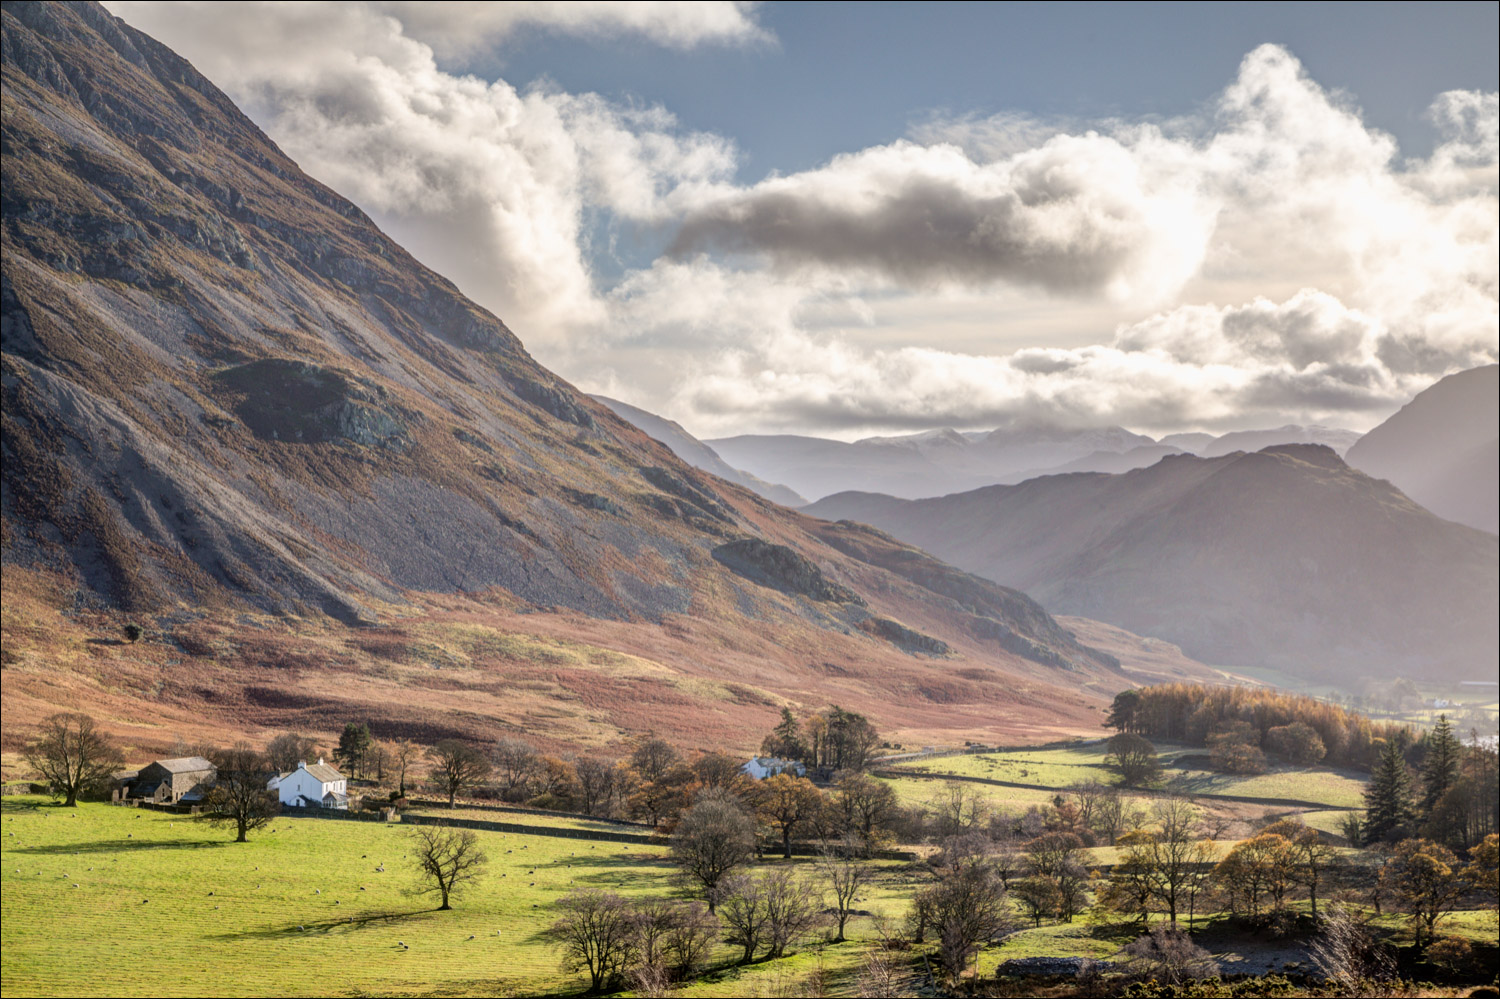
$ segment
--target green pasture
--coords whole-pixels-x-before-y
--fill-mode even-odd
[[[539,810],[514,810],[477,807],[459,802],[453,810],[442,806],[414,805],[405,811],[406,815],[414,817],[472,820],[584,831],[641,834],[650,834],[651,830],[643,825],[616,823],[604,820],[573,817]]]
[[[554,918],[550,905],[574,887],[599,887],[627,895],[675,894],[664,848],[560,837],[476,832],[490,860],[488,876],[448,912],[437,911],[432,897],[410,895],[414,882],[407,860],[409,830],[398,824],[281,817],[246,844],[233,844],[231,834],[180,815],[94,804],[65,810],[33,796],[4,799],[0,889],[0,991],[7,995],[411,995],[530,995],[579,992],[587,982],[558,969],[559,952],[539,934]],[[726,996],[785,992],[790,979],[817,968],[850,984],[862,961],[863,943],[807,947],[787,959],[713,973],[689,987],[686,996]],[[881,863],[876,881],[856,905],[868,914],[902,915],[920,876],[903,863]],[[870,916],[860,916],[848,928],[856,939],[870,937]],[[725,944],[714,959],[726,967],[738,951]],[[554,825],[588,829],[593,823],[552,817]],[[459,809],[466,818],[511,815]]]
[[[395,824],[281,818],[246,844],[233,844],[227,833],[177,815],[92,804],[66,810],[26,799],[4,801],[0,974],[4,994],[189,996],[206,995],[487,993],[521,995],[576,989],[576,980],[559,972],[557,951],[537,935],[550,921],[549,904],[577,885],[634,894],[663,892],[668,871],[661,849],[571,839],[479,832],[491,865],[489,876],[448,912],[437,912],[432,898],[409,896],[408,831]]]

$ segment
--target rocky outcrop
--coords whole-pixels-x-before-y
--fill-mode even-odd
[[[945,642],[912,629],[896,621],[886,618],[871,617],[860,622],[858,627],[865,632],[890,643],[908,652],[926,654],[936,656],[945,656],[952,652],[952,648]]]
[[[389,393],[377,384],[305,362],[282,359],[267,359],[231,368],[215,376],[235,412],[258,437],[276,441],[312,443],[337,441],[402,450],[411,445],[408,426],[416,415],[400,413],[389,401]]]
[[[807,597],[815,601],[864,604],[864,599],[848,588],[829,580],[818,566],[791,548],[755,538],[745,538],[716,547],[713,551],[714,558],[736,572],[756,582],[782,591]]]

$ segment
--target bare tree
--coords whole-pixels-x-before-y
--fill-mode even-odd
[[[596,889],[581,889],[569,893],[556,903],[562,914],[547,933],[563,947],[563,968],[568,971],[586,970],[591,980],[591,991],[597,992],[628,968],[634,958],[636,937],[634,920],[629,906],[621,896]]]
[[[296,769],[299,763],[316,760],[318,756],[316,742],[310,737],[305,737],[295,732],[288,731],[273,737],[266,746],[266,754],[270,767],[278,773],[285,773]]]
[[[631,754],[630,763],[642,780],[649,782],[658,780],[668,771],[680,761],[680,754],[671,744],[653,734],[648,734],[638,741]]]
[[[1217,976],[1221,969],[1209,952],[1193,942],[1190,935],[1173,925],[1160,924],[1123,948],[1127,968],[1132,977],[1142,981],[1152,980],[1178,985],[1194,980]]]
[[[735,875],[723,879],[718,887],[721,898],[719,913],[727,929],[727,940],[742,947],[741,965],[752,961],[765,936],[768,918],[764,882],[746,875]]]
[[[766,921],[767,958],[778,958],[810,932],[822,919],[822,892],[786,867],[763,874]]]
[[[516,801],[524,797],[524,791],[533,781],[541,760],[536,747],[524,740],[508,738],[498,741],[491,756],[497,769],[505,798],[509,801]]]
[[[446,739],[439,742],[426,752],[433,765],[432,776],[446,791],[450,809],[455,805],[457,794],[465,788],[483,780],[490,772],[490,764],[485,755],[471,745],[455,739]]]
[[[623,775],[615,762],[592,756],[578,758],[574,763],[578,792],[581,803],[581,810],[584,814],[606,816],[614,812],[614,804],[621,792]]]
[[[209,756],[216,770],[212,786],[205,797],[206,818],[216,826],[233,826],[236,830],[235,843],[247,842],[249,832],[267,825],[280,811],[280,801],[276,794],[267,789],[268,774],[272,770],[266,758],[243,741],[230,748],[214,752]]]
[[[694,900],[679,904],[677,908],[677,918],[666,934],[666,951],[678,975],[690,975],[709,954],[720,932],[720,923],[702,902]]]
[[[112,773],[123,768],[123,756],[111,741],[99,731],[92,717],[77,713],[57,713],[43,721],[37,739],[24,750],[23,757],[51,786],[54,794],[63,796],[65,806],[75,806],[80,794],[105,783]]]
[[[979,792],[971,783],[952,781],[945,783],[941,792],[929,804],[932,812],[935,835],[941,838],[953,837],[977,828],[983,824],[988,814],[990,806],[988,797]]]
[[[1321,934],[1311,947],[1312,958],[1324,977],[1338,984],[1347,995],[1376,995],[1369,988],[1371,984],[1388,982],[1396,976],[1396,963],[1391,953],[1370,930],[1362,913],[1346,907],[1335,905],[1326,912]]]
[[[422,825],[412,830],[412,856],[419,880],[418,892],[437,894],[441,900],[440,910],[451,910],[450,898],[460,895],[483,876],[488,859],[479,846],[478,839],[472,830],[451,828],[441,825]]]
[[[1006,933],[1012,926],[1007,895],[988,860],[974,859],[962,862],[935,885],[918,894],[913,904],[920,912],[919,923],[936,931],[939,939],[941,961],[950,978],[956,983],[982,946]]]
[[[406,779],[408,771],[421,754],[421,748],[413,741],[405,737],[394,742],[391,747],[392,767],[396,771],[398,787],[398,797],[406,798]]]
[[[684,879],[702,892],[711,912],[715,911],[723,892],[722,882],[736,869],[750,863],[755,851],[754,822],[732,795],[718,791],[711,791],[701,796],[695,805],[685,812],[670,840],[672,855]]]
[[[874,869],[857,857],[852,845],[845,845],[844,849],[826,850],[819,858],[818,869],[834,897],[837,926],[835,941],[840,942],[845,941],[845,929],[858,895],[873,879]]]

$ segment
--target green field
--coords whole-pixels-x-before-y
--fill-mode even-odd
[[[326,995],[529,995],[579,992],[587,983],[559,970],[557,948],[538,935],[552,921],[549,906],[573,887],[599,887],[629,895],[674,894],[664,849],[559,837],[478,832],[491,863],[488,877],[449,912],[437,912],[432,898],[409,895],[413,880],[405,860],[408,832],[399,825],[284,817],[245,844],[234,844],[226,833],[178,815],[93,804],[63,810],[33,796],[3,799],[3,874],[0,878],[0,987],[5,995],[121,994],[158,996],[319,994]],[[782,989],[788,977],[821,965],[830,977],[853,976],[863,945],[846,943],[711,976],[687,989],[690,996],[733,996]],[[888,862],[859,907],[870,912],[902,913],[916,876],[903,865]],[[867,917],[851,924],[852,934],[865,936]],[[737,952],[726,945],[715,959],[726,964]]]
[[[1354,772],[1320,768],[1274,767],[1265,774],[1241,776],[1174,766],[1183,757],[1204,754],[1203,749],[1177,744],[1158,744],[1158,753],[1164,769],[1158,789],[1259,799],[1266,798],[1308,801],[1336,809],[1362,808],[1365,776]],[[999,753],[970,754],[931,758],[902,765],[902,769],[929,774],[1032,784],[1060,790],[1090,780],[1112,785],[1119,779],[1116,771],[1105,764],[1105,744],[1102,740],[1061,748]],[[1023,802],[1049,801],[1054,793],[988,786],[995,796]],[[924,795],[915,792],[915,800],[924,800]],[[936,791],[925,793],[929,799]]]

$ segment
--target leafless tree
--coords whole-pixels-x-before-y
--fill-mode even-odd
[[[51,786],[54,794],[64,797],[64,806],[75,806],[79,795],[106,782],[112,773],[123,768],[122,754],[107,737],[99,731],[92,717],[77,713],[57,713],[43,721],[37,739],[24,750],[23,757]]]
[[[978,828],[984,823],[990,808],[988,797],[982,794],[970,783],[952,781],[945,783],[942,791],[929,804],[932,813],[935,835],[941,838],[954,837]]]
[[[623,775],[615,762],[592,756],[579,757],[574,763],[579,797],[581,801],[581,810],[584,814],[606,816],[614,812],[614,803],[620,796]]]
[[[1123,948],[1127,968],[1132,977],[1142,981],[1150,980],[1177,985],[1193,980],[1210,978],[1219,974],[1220,967],[1207,950],[1195,944],[1189,934],[1174,925],[1160,924]]]
[[[684,880],[701,892],[712,913],[723,895],[722,883],[733,871],[751,862],[755,848],[754,822],[732,795],[719,791],[711,791],[703,795],[683,816],[671,838],[671,852]]]
[[[768,958],[779,958],[817,926],[822,918],[822,892],[787,867],[766,873],[761,877],[766,916],[765,928]]]
[[[658,780],[681,760],[678,751],[669,743],[649,733],[637,742],[631,754],[630,763],[642,781],[650,782]]]
[[[721,929],[719,921],[702,902],[694,900],[678,904],[676,919],[666,934],[666,951],[676,972],[680,975],[688,975],[698,968],[711,951]]]
[[[451,910],[450,898],[460,895],[483,876],[488,859],[479,846],[478,839],[472,830],[451,828],[443,825],[421,825],[412,830],[412,856],[419,880],[418,892],[437,894],[441,900],[440,910]]]
[[[531,743],[518,739],[506,738],[498,741],[491,756],[497,769],[505,798],[514,802],[524,797],[524,792],[534,779],[541,762],[537,749]]]
[[[742,947],[741,965],[752,961],[765,936],[768,919],[764,881],[745,875],[735,875],[723,879],[718,888],[722,898],[718,913],[726,925],[728,941]]]
[[[635,954],[635,925],[629,905],[621,896],[596,889],[584,889],[571,892],[556,903],[562,914],[548,932],[548,936],[563,946],[563,968],[568,971],[588,971],[592,992],[598,992],[631,965]]]
[[[1396,963],[1390,951],[1377,940],[1359,911],[1336,904],[1326,910],[1321,933],[1311,948],[1312,959],[1324,977],[1335,982],[1349,995],[1378,995],[1370,986],[1388,982],[1396,976]]]
[[[432,763],[432,776],[446,791],[450,809],[455,805],[457,794],[465,788],[482,781],[490,773],[491,767],[485,755],[471,745],[457,739],[446,739],[439,742],[427,751],[427,756]]]
[[[847,922],[853,911],[856,899],[873,878],[874,869],[858,857],[853,845],[846,844],[841,848],[826,850],[819,858],[818,869],[834,898],[837,927],[835,941],[844,942]]]
[[[413,740],[402,738],[394,742],[391,747],[392,767],[396,772],[398,787],[398,796],[402,798],[406,797],[406,779],[408,771],[421,754],[421,749]]]
[[[266,758],[243,741],[230,748],[213,752],[210,757],[216,770],[212,786],[205,797],[206,818],[216,826],[233,826],[236,830],[236,843],[247,842],[249,832],[267,825],[280,811],[280,802],[276,794],[266,788],[271,767]]]
[[[981,859],[971,859],[950,870],[936,885],[920,892],[914,901],[920,927],[929,927],[937,933],[942,963],[951,980],[956,983],[982,946],[1009,931],[1012,925],[1007,895],[989,861]]]
[[[270,767],[279,774],[295,770],[299,763],[316,760],[317,756],[316,742],[310,737],[305,737],[297,733],[288,731],[273,737],[266,746],[266,754]]]

